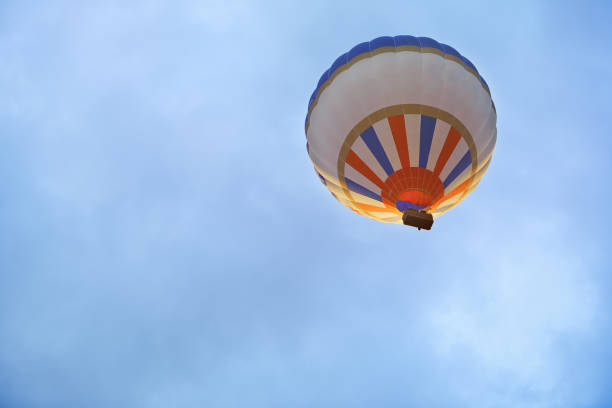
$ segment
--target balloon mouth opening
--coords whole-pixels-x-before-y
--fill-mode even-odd
[[[397,201],[396,202],[396,207],[399,211],[403,212],[407,210],[408,209],[421,210],[426,208],[428,206],[422,205],[418,205],[413,203],[409,201],[405,201],[399,200]]]
[[[444,185],[436,174],[427,169],[418,167],[410,167],[410,168],[398,170],[390,175],[384,182],[385,186],[382,192],[382,199],[386,204],[394,207],[401,212],[411,209],[418,210],[425,210],[436,204],[437,201],[443,196],[444,190]]]
[[[413,209],[420,210],[425,208],[433,203],[433,197],[429,193],[415,189],[411,189],[400,193],[396,200],[395,205],[398,210],[402,212],[409,208]]]

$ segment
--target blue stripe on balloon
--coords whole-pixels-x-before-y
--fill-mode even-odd
[[[433,39],[428,37],[418,37],[419,40],[422,48],[426,48],[426,47],[438,49],[438,50],[442,51],[442,48],[440,43]]]
[[[440,44],[443,45],[444,50],[443,50],[446,54],[454,56],[460,59],[461,59],[461,55],[457,50],[450,46],[445,44]]]
[[[317,91],[320,89],[323,84],[329,77],[330,70],[328,69],[322,74],[317,85]]]
[[[377,201],[382,201],[381,196],[375,193],[355,182],[345,177],[346,185],[349,190],[362,195],[373,199]]]
[[[420,46],[420,44],[417,38],[413,36],[407,35],[400,35],[395,37],[395,41],[396,47],[405,46]]]
[[[443,183],[445,188],[449,186],[472,162],[471,155],[469,151],[468,151],[459,162],[455,167],[449,174]]]
[[[426,168],[432,142],[434,130],[436,125],[436,118],[431,117],[426,115],[422,115],[420,123],[420,146],[419,163],[419,167]]]
[[[404,212],[405,210],[409,208],[419,210],[425,208],[425,206],[420,206],[412,203],[408,201],[397,200],[396,203],[396,208],[400,211]]]
[[[489,89],[487,82],[483,79],[485,78],[480,77],[481,80],[484,84],[487,89]]]
[[[370,41],[370,50],[372,50],[384,47],[395,47],[394,37],[384,36],[383,37],[379,37]]]
[[[321,174],[317,172],[318,175],[323,184],[325,185],[327,184],[326,180]]]
[[[361,138],[362,138],[381,166],[387,174],[387,175],[391,175],[394,171],[392,166],[380,142],[374,129],[370,126],[361,134]]]
[[[309,100],[309,104],[311,104],[316,98],[318,89],[319,88],[315,89],[311,95],[310,99]]]
[[[354,58],[362,54],[369,52],[370,50],[369,42],[362,42],[351,49],[348,53],[347,63],[348,62],[349,62]]]
[[[334,72],[343,65],[346,64],[348,56],[348,53],[344,53],[334,61],[333,65],[332,63],[331,71]]]
[[[476,72],[479,72],[475,69],[477,68],[472,64],[472,62],[465,57],[463,56],[461,56],[461,59],[465,64]]]

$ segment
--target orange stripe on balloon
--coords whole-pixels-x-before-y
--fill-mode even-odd
[[[474,178],[469,178],[469,179],[465,181],[458,186],[453,190],[441,198],[432,206],[434,209],[438,207],[441,203],[461,193],[468,188],[468,187],[473,179]]]
[[[379,188],[383,189],[384,185],[383,181],[372,171],[366,163],[362,161],[357,154],[356,155],[352,149],[350,149],[346,159],[346,163],[348,164],[364,176],[373,183],[377,185]]]
[[[405,124],[404,115],[397,115],[388,117],[388,123],[389,123],[397,151],[399,156],[402,167],[406,169],[410,167],[410,159],[408,146],[406,132]]]
[[[448,134],[443,147],[438,157],[434,171],[435,175],[439,176],[444,167],[448,161],[451,155],[458,143],[461,138],[461,134],[452,126]]]
[[[399,211],[394,208],[386,207],[380,207],[372,205],[360,203],[355,202],[354,204],[361,209],[370,212],[388,212],[398,214],[400,214]]]

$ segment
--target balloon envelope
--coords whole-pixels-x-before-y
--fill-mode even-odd
[[[476,187],[489,164],[496,140],[496,112],[488,86],[473,64],[451,47],[426,37],[397,36],[379,38],[358,45],[338,58],[322,76],[310,99],[305,125],[308,153],[321,180],[336,199],[357,213],[382,222],[402,223],[402,213],[408,209],[425,211],[436,217],[456,206]]]

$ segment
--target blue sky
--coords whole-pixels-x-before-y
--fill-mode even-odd
[[[4,1],[0,7],[0,339],[0,407],[100,407],[602,407],[611,406],[612,350],[612,288],[608,209],[612,198],[610,153],[612,149],[609,98],[612,91],[611,6],[599,2],[377,2],[73,1]],[[318,180],[306,155],[303,127],[307,101],[320,75],[339,55],[358,43],[381,35],[424,35],[451,45],[474,62],[490,86],[498,113],[498,141],[491,165],[479,188],[458,207],[437,220],[432,232],[416,231],[359,217],[336,202]]]

